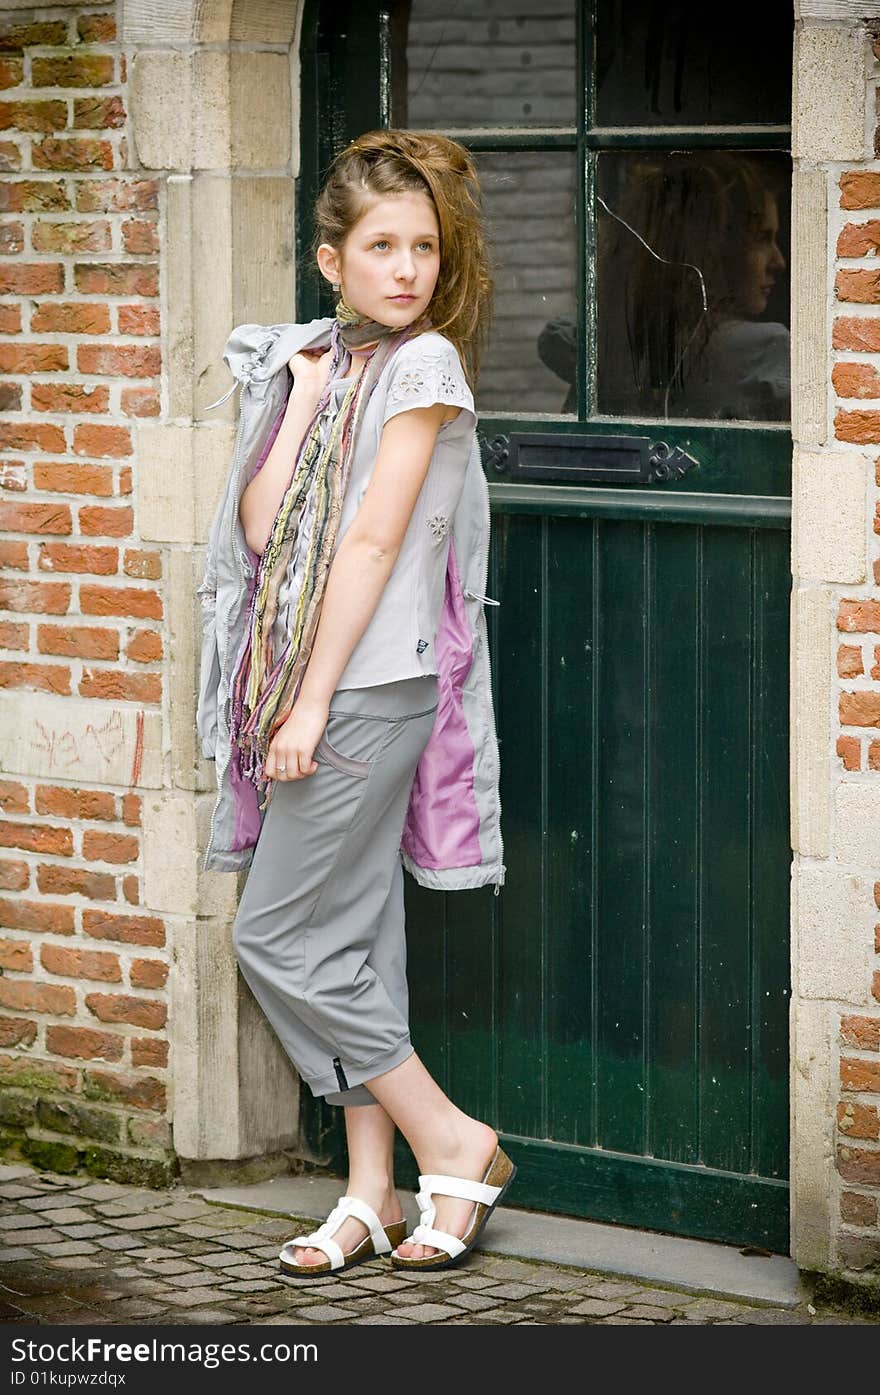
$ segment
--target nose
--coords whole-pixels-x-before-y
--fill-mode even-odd
[[[786,269],[786,262],[784,257],[778,244],[774,241],[772,249],[772,253],[769,265],[775,270],[782,272]]]
[[[412,258],[408,255],[403,255],[397,265],[395,273],[397,280],[404,282],[409,282],[413,280],[415,276],[415,267]]]

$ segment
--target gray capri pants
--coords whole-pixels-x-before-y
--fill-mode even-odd
[[[438,676],[426,675],[363,688],[338,689],[332,697],[326,729],[313,755],[319,769],[303,779],[277,782],[267,806],[233,927],[233,942],[240,969],[285,1050],[313,1094],[337,1105],[374,1104],[376,1099],[362,1082],[391,1070],[413,1053],[408,1024],[403,873],[399,850],[415,769],[431,734],[437,710]]]

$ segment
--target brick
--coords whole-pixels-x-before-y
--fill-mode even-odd
[[[109,97],[87,97],[74,99],[73,127],[77,129],[112,129],[124,126],[127,116],[122,97],[117,95]]]
[[[2,57],[0,61],[0,89],[8,89],[20,85],[23,80],[23,61],[19,58]]]
[[[2,461],[0,465],[0,483],[6,488],[26,489],[27,483],[24,474],[24,462],[16,462]],[[22,385],[12,382],[0,383],[0,410],[7,412],[13,412],[22,410]]]
[[[161,371],[161,350],[159,345],[106,345],[85,344],[78,346],[77,361],[79,370],[83,373],[133,377],[157,377]]]
[[[5,821],[0,823],[0,845],[7,847],[17,847],[35,852],[65,856],[73,855],[72,836],[71,830],[52,826]]]
[[[847,411],[840,409],[835,413],[834,424],[837,440],[858,444],[873,444],[880,441],[880,413],[866,410]]]
[[[114,1099],[135,1107],[162,1113],[166,1106],[165,1086],[157,1079],[150,1077],[113,1075],[107,1072],[87,1071],[84,1076],[83,1087],[86,1098]]]
[[[44,302],[36,306],[31,317],[31,333],[51,332],[102,335],[110,332],[110,315],[107,305],[85,302]]]
[[[30,647],[29,628],[26,624],[18,625],[8,622],[0,621],[0,648],[11,650],[27,651]]]
[[[73,453],[81,455],[114,456],[129,456],[132,452],[131,432],[128,427],[83,423],[74,426],[73,443]]]
[[[142,262],[126,263],[79,263],[74,265],[74,282],[76,290],[85,294],[119,295],[153,297],[158,296],[158,269],[155,264]],[[80,366],[83,372],[108,371],[88,368]]]
[[[139,579],[150,580],[160,580],[162,575],[162,557],[160,552],[156,550],[138,549],[125,549],[123,556],[123,570],[126,575]]]
[[[11,1009],[71,1016],[76,1013],[76,993],[72,987],[63,985],[53,985],[17,980],[9,980],[0,976],[0,1005]]]
[[[842,677],[854,677],[863,674],[863,659],[860,647],[854,646],[840,645],[837,651],[837,667],[838,675]]]
[[[80,38],[84,43],[113,43],[117,37],[117,30],[114,14],[99,14],[81,15],[77,18],[77,31]]]
[[[168,1063],[169,1046],[168,1042],[157,1038],[148,1038],[144,1039],[131,1039],[131,1057],[133,1066],[160,1067],[166,1067]]]
[[[161,661],[164,655],[164,648],[161,635],[156,631],[138,630],[132,636],[126,645],[125,651],[126,657],[135,662],[144,663],[156,663]]]
[[[17,305],[2,305],[0,309],[0,333],[10,334],[21,332],[21,307]]]
[[[844,1191],[841,1195],[841,1219],[850,1224],[862,1226],[873,1226],[877,1224],[878,1218],[878,1203],[877,1198],[853,1192]]]
[[[28,886],[29,880],[29,865],[23,861],[14,861],[10,859],[0,859],[0,889],[9,890],[20,890]]]
[[[838,1129],[848,1137],[870,1140],[880,1139],[880,1117],[875,1106],[863,1105],[855,1101],[840,1101],[837,1107],[837,1117]]]
[[[159,252],[158,222],[142,219],[131,219],[123,222],[121,226],[124,249],[129,253],[137,255],[148,255]]]
[[[45,462],[37,461],[33,468],[34,487],[41,490],[113,497],[113,467],[69,462]]]
[[[873,656],[874,660],[870,674],[871,678],[880,679],[880,646],[874,646]]]
[[[164,987],[168,976],[168,965],[160,960],[134,959],[131,964],[130,971],[130,983],[134,987],[157,989]]]
[[[65,210],[70,208],[65,183],[61,181],[24,180],[0,184],[0,212],[37,212],[45,210]],[[56,268],[58,279],[62,276],[61,268]],[[54,289],[63,289],[62,285]]]
[[[0,424],[0,450],[11,450],[24,452],[37,450],[62,452],[67,448],[63,428],[46,423],[36,424],[7,422]]]
[[[167,1008],[164,1003],[154,1000],[137,998],[129,995],[117,994],[89,993],[85,999],[86,1007],[101,1021],[107,1023],[127,1023],[143,1028],[159,1030],[164,1026],[167,1018]]]
[[[843,1233],[838,1240],[838,1259],[845,1270],[866,1271],[880,1272],[880,1237],[872,1236],[853,1236]]]
[[[843,725],[875,726],[880,725],[880,694],[867,691],[858,691],[841,694],[839,700],[839,719]]]
[[[123,795],[121,801],[123,821],[128,825],[141,826],[142,801],[140,796],[130,793]]]
[[[843,258],[851,257],[856,258],[876,255],[880,249],[880,220],[873,219],[862,223],[848,223],[840,231],[837,242],[837,256]]]
[[[102,385],[90,385],[74,383],[45,383],[33,382],[31,389],[31,407],[33,411],[83,413],[107,413],[109,409],[109,388]]]
[[[122,982],[122,972],[118,955],[110,952],[74,949],[66,946],[44,943],[41,948],[40,959],[42,966],[50,973],[65,977],[81,978],[106,982]]]
[[[9,52],[21,52],[24,48],[37,45],[44,46],[65,44],[67,37],[67,26],[64,20],[30,21],[24,23],[6,24],[0,30],[0,51]]]
[[[0,1082],[10,1086],[20,1086],[57,1090],[72,1090],[76,1088],[78,1081],[77,1071],[54,1061],[29,1057],[20,1057],[0,1056]]]
[[[880,272],[871,269],[838,270],[835,280],[835,294],[840,301],[868,304],[880,303]]]
[[[131,335],[158,336],[161,328],[159,311],[156,307],[141,305],[120,305],[118,311],[118,328],[120,334]]]
[[[0,101],[0,130],[12,130],[44,133],[62,131],[67,123],[67,103],[62,100],[15,100],[13,101]]]
[[[839,317],[834,322],[832,336],[832,347],[837,350],[863,352],[880,352],[880,319],[871,319],[864,317]]]
[[[95,659],[114,660],[118,658],[119,638],[117,632],[104,629],[91,629],[83,627],[62,628],[39,625],[37,631],[37,649],[42,653]]]
[[[91,536],[130,536],[133,530],[133,510],[129,507],[115,508],[96,506],[83,506],[79,511],[79,524],[81,533]]]
[[[869,770],[880,769],[880,740],[876,740],[869,742],[867,767]]]
[[[880,601],[845,599],[840,600],[837,621],[838,630],[850,632],[880,632]]]
[[[165,927],[160,919],[150,916],[135,916],[89,909],[83,909],[82,930],[90,937],[159,948],[164,947],[166,940]]]
[[[0,690],[20,689],[27,691],[44,692],[63,695],[71,695],[71,675],[68,667],[61,665],[42,665],[15,661],[8,662],[0,661]]]
[[[23,570],[27,570],[29,565],[28,545],[26,541],[17,541],[0,539],[0,566],[17,568]]]
[[[133,482],[132,471],[130,465],[123,465],[119,467],[118,478],[118,486],[117,491],[120,496],[130,495],[132,492]]]
[[[75,192],[77,210],[83,212],[107,211],[112,212],[157,210],[158,204],[159,180],[113,178],[105,180],[83,180],[77,184]]]
[[[70,819],[115,820],[115,799],[110,791],[73,788],[37,784],[35,791],[35,807],[37,812]]]
[[[113,586],[100,586],[83,583],[80,588],[80,607],[83,615],[117,615],[161,620],[163,616],[162,598],[156,591],[144,588]]]
[[[96,860],[120,863],[135,861],[139,855],[140,843],[138,838],[130,835],[117,834],[96,830],[87,829],[83,832],[82,847],[83,856],[90,860]]]
[[[105,252],[112,249],[111,226],[106,222],[57,222],[37,221],[32,225],[31,238],[33,250],[40,252],[57,252],[63,256],[80,252]]]
[[[36,1022],[30,1020],[0,1015],[0,1047],[31,1046],[36,1038],[37,1028]]]
[[[10,295],[37,295],[57,293],[63,290],[63,267],[57,263],[20,262],[16,263],[4,263],[0,269],[0,293]]]
[[[91,1029],[75,1027],[46,1026],[46,1049],[56,1054],[70,1058],[91,1060],[100,1059],[116,1063],[121,1060],[124,1048],[124,1038],[115,1034],[100,1032]]]
[[[72,521],[70,509],[67,505],[55,502],[23,503],[16,503],[0,500],[0,527],[6,531],[33,533],[68,534],[72,531]]]
[[[28,790],[24,784],[16,781],[0,779],[0,808],[4,813],[29,812],[30,808]]]
[[[836,743],[836,753],[842,760],[845,770],[861,770],[861,742],[858,737],[846,736],[839,736]]]
[[[846,209],[873,208],[880,207],[880,173],[862,170],[844,172],[840,177],[839,184],[841,193],[840,207]]]
[[[33,56],[32,61],[32,83],[34,87],[48,86],[59,87],[99,87],[113,82],[113,56],[100,54],[80,54],[56,57]]]
[[[69,935],[74,933],[74,908],[67,905],[33,901],[18,898],[11,900],[0,898],[0,925],[9,929],[15,929],[37,933],[47,933]],[[14,884],[5,887],[11,891],[28,885],[25,878],[17,888]]]
[[[22,973],[31,972],[33,968],[33,957],[31,947],[26,941],[4,939],[0,938],[0,968]],[[153,983],[146,986],[161,986]]]
[[[832,375],[832,383],[837,396],[844,398],[880,398],[880,376],[871,364],[838,363],[833,366]]]
[[[160,704],[162,699],[163,676],[158,673],[135,673],[85,668],[76,690],[79,696],[98,699],[110,702],[127,701],[148,704]]]
[[[62,571],[90,575],[114,575],[118,571],[119,559],[118,548],[111,546],[103,546],[55,543],[57,544],[43,544],[39,547],[37,555],[38,570],[56,572]]]
[[[147,388],[123,388],[121,394],[121,409],[124,415],[140,418],[156,417],[160,415],[161,405],[160,396],[157,389]]]
[[[841,1019],[840,1030],[841,1040],[847,1044],[863,1050],[875,1050],[880,1051],[880,1018],[861,1016],[848,1016]]]
[[[872,975],[872,982],[871,989],[872,995],[876,1001],[880,1002],[880,970]]]
[[[68,1134],[89,1138],[108,1143],[118,1143],[120,1139],[122,1119],[108,1111],[87,1107],[72,1099],[42,1099],[37,1102],[37,1119],[43,1127],[57,1133]],[[50,1223],[63,1227],[66,1234],[78,1239],[87,1238],[90,1230],[90,1213],[78,1207],[67,1207],[45,1213]],[[99,1231],[94,1233],[106,1233],[106,1227],[101,1226]],[[76,1225],[81,1221],[87,1224]]]
[[[38,889],[44,894],[67,895],[80,895],[95,900],[109,901],[115,899],[115,879],[112,874],[99,872],[84,868],[49,865],[40,865],[37,870],[37,879]]]
[[[0,172],[11,172],[20,170],[22,166],[21,152],[13,141],[6,141],[0,140]],[[3,313],[14,309],[14,307],[3,307]]]
[[[840,1078],[842,1088],[847,1090],[862,1091],[880,1091],[880,1062],[866,1061],[854,1058],[842,1058],[840,1062]]]
[[[10,222],[0,226],[0,252],[4,255],[12,255],[20,253],[24,248],[24,225],[19,222]]]
[[[63,614],[67,612],[70,603],[71,589],[69,585],[58,583],[41,583],[8,580],[0,578],[0,610],[7,609],[12,611]]]
[[[89,137],[49,137],[32,145],[32,160],[34,168],[52,170],[85,170],[98,169],[109,170],[114,167],[113,146],[107,141]]]

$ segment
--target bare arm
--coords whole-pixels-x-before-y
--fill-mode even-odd
[[[459,409],[440,404],[412,409],[391,418],[384,427],[374,473],[353,521],[338,546],[331,565],[312,652],[296,703],[271,743],[266,765],[267,776],[276,778],[275,756],[286,766],[286,778],[299,778],[314,772],[312,753],[326,725],[330,700],[345,667],[375,611],[402,544],[417,499],[427,473],[441,422],[457,415]]]
[[[290,362],[294,375],[294,383],[279,432],[262,467],[246,487],[241,497],[239,512],[245,538],[251,550],[259,555],[265,550],[281,501],[292,477],[294,466],[307,429],[315,412],[326,382],[331,355],[329,350],[319,358],[303,353],[294,356]]]

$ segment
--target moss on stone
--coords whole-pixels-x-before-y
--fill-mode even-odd
[[[80,1150],[68,1144],[49,1140],[28,1138],[22,1142],[22,1152],[26,1158],[41,1170],[65,1174],[76,1171],[80,1164]]]
[[[35,1121],[35,1103],[32,1096],[9,1092],[0,1095],[0,1123],[23,1128]]]
[[[87,1146],[84,1151],[83,1166],[91,1175],[118,1182],[127,1182],[153,1189],[162,1189],[172,1186],[179,1172],[178,1163],[175,1154],[166,1154],[161,1157],[139,1157],[109,1149]]]
[[[120,1120],[118,1116],[108,1112],[90,1108],[72,1100],[60,1100],[42,1099],[37,1102],[36,1111],[39,1122],[46,1128],[54,1132],[80,1135],[85,1139],[113,1143],[118,1142],[120,1135]]]

